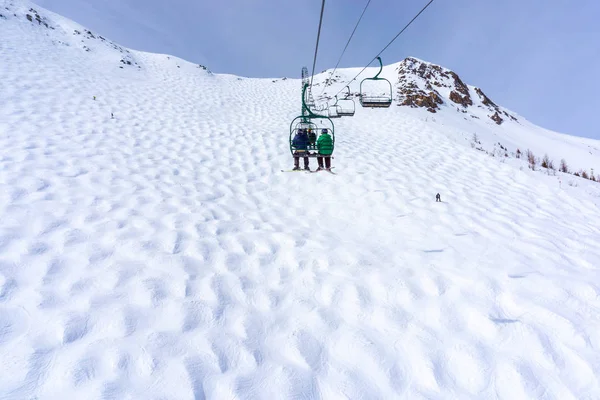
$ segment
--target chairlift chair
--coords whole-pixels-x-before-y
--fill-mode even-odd
[[[303,106],[303,110],[306,110],[307,115],[301,115],[293,119],[290,125],[289,144],[290,151],[295,158],[300,156],[294,153],[294,148],[292,141],[299,129],[311,129],[318,135],[322,129],[327,129],[328,133],[331,135],[334,146],[335,144],[335,129],[332,119],[327,115],[319,115],[314,113],[307,105],[305,99],[306,99],[305,94],[308,84],[305,84],[303,88],[302,98]],[[316,144],[314,143],[309,144],[307,154],[301,157],[317,157],[317,152],[309,152],[312,150],[316,150]],[[320,121],[320,128],[316,123]],[[328,158],[332,156],[324,156]]]
[[[362,107],[377,108],[385,108],[390,107],[392,100],[392,85],[387,79],[378,77],[381,74],[383,67],[382,62],[380,57],[376,57],[380,65],[380,70],[374,77],[363,79],[360,84],[360,103]],[[375,81],[386,82],[388,85],[381,85],[379,89],[371,89],[368,93],[364,91],[363,86],[366,81]]]
[[[337,97],[336,99],[336,103],[335,103],[327,108],[328,117],[331,118],[340,118],[341,116],[339,113],[339,108],[337,105]]]
[[[338,99],[336,95],[337,112],[339,116],[353,116],[355,113],[355,104],[351,97],[349,86],[346,86],[348,92],[343,99]]]

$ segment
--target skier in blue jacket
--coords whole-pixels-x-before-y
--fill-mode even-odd
[[[293,170],[300,170],[299,164],[299,160],[300,156],[304,154],[304,170],[310,170],[309,165],[309,157],[307,156],[308,152],[309,138],[305,129],[299,129],[292,141],[292,146],[295,150],[294,155],[294,166]]]

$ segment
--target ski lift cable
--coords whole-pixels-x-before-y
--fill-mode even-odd
[[[332,77],[340,63],[342,58],[352,39],[354,34],[356,31],[369,5],[372,0],[368,0],[368,1],[361,14],[343,50],[334,68],[329,77],[330,78]],[[324,92],[326,85],[324,85],[319,96]]]
[[[312,89],[313,80],[317,57],[318,48],[321,30],[325,4],[325,0],[323,0],[320,15],[320,19],[319,23],[318,32],[315,50],[313,65],[311,77],[310,88]]]
[[[385,47],[365,66],[356,76],[349,81],[349,83],[355,80],[361,73],[365,71],[368,66],[374,61],[404,32],[433,2],[435,0],[430,0],[416,15],[408,24],[404,26],[404,27]],[[338,92],[334,95],[336,96],[341,93],[345,88],[345,87]]]

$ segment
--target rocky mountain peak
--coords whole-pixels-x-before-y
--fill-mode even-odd
[[[455,72],[440,66],[412,57],[407,57],[397,67],[398,78],[397,85],[397,104],[401,106],[418,107],[425,107],[429,112],[436,113],[444,105],[452,106],[462,113],[470,114],[472,118],[480,118],[476,109],[482,109],[490,119],[500,125],[508,118],[517,122],[516,117],[503,110],[488,97],[484,93],[480,88],[467,86]]]

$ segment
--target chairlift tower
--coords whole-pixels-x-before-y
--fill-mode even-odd
[[[310,86],[309,86],[305,93],[306,93],[305,105],[311,108],[315,106],[314,98],[313,98]],[[310,85],[310,75],[309,75],[307,67],[303,67],[302,70],[302,88],[304,92],[305,85]],[[302,115],[304,115],[308,114],[308,112],[304,107],[304,102],[303,104]]]

